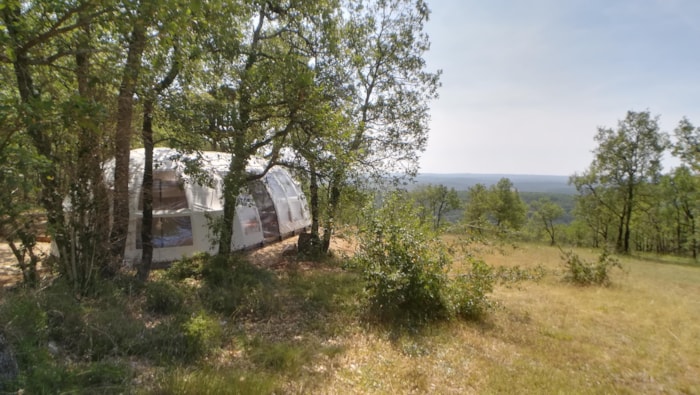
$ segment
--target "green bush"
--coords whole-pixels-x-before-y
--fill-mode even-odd
[[[229,315],[243,314],[264,315],[276,310],[279,303],[275,295],[275,278],[271,272],[257,267],[244,260],[241,256],[234,255],[229,257],[216,256],[212,258],[202,271],[203,285],[199,292],[203,305],[217,312]]]
[[[451,262],[450,254],[444,244],[428,224],[421,223],[416,206],[399,193],[388,196],[381,208],[367,210],[365,224],[360,233],[360,248],[353,262],[360,270],[365,281],[365,290],[368,297],[370,310],[382,320],[403,320],[422,322],[455,317],[474,318],[481,316],[491,306],[486,295],[493,290],[494,276],[490,267],[482,262],[475,262],[469,274],[452,279],[447,276],[447,269]]]
[[[213,348],[220,345],[222,337],[222,332],[221,327],[218,321],[202,312],[190,318],[182,324],[182,332],[184,333],[186,345],[186,356],[190,358],[197,358],[209,354]]]
[[[562,258],[564,266],[564,280],[579,285],[598,285],[607,286],[611,284],[610,273],[611,269],[616,268],[624,270],[618,259],[611,255],[607,249],[603,249],[596,262],[588,262],[572,251],[562,251]]]
[[[147,310],[155,313],[166,314],[171,314],[179,312],[182,309],[185,298],[185,292],[180,288],[183,287],[166,280],[160,280],[156,281],[150,282],[146,285],[146,302],[145,306]]]
[[[0,328],[14,353],[21,371],[33,366],[37,365],[50,358],[46,348],[49,338],[48,318],[46,312],[41,305],[41,299],[36,291],[20,289],[15,292],[6,295],[0,306]]]
[[[492,306],[492,302],[488,299],[488,295],[493,291],[494,283],[494,269],[481,261],[473,260],[470,273],[456,277],[450,285],[450,306],[456,316],[468,319],[477,319],[486,313]]]
[[[208,253],[200,253],[190,257],[184,258],[173,263],[165,273],[165,277],[174,281],[180,281],[189,278],[200,279],[202,276],[203,269],[212,258]]]

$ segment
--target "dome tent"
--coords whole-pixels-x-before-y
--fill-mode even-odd
[[[223,178],[228,171],[232,154],[208,151],[188,154],[171,148],[155,148],[153,155],[153,262],[171,261],[200,252],[218,253],[218,245],[210,228],[210,223],[223,214]],[[274,166],[262,177],[249,183],[247,188],[238,197],[233,228],[232,250],[241,250],[280,240],[301,232],[310,226],[311,220],[306,199],[299,186],[285,169]],[[142,187],[145,153],[144,149],[135,149],[130,152],[129,197],[129,222],[124,259],[128,265],[141,260]],[[251,174],[262,174],[265,168],[262,159],[253,158],[248,162],[247,171]],[[105,172],[108,184],[113,181],[114,160],[105,164]]]

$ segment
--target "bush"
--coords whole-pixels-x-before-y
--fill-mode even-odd
[[[421,223],[416,206],[398,193],[387,198],[382,208],[367,211],[365,226],[361,230],[359,251],[354,260],[355,265],[359,268],[365,281],[365,290],[369,300],[370,310],[382,319],[424,322],[455,317],[474,318],[481,316],[491,306],[486,295],[493,290],[494,278],[491,267],[482,262],[474,262],[470,274],[451,279],[447,276],[447,269],[451,262],[447,249],[429,224]]]
[[[449,261],[448,254],[431,229],[428,224],[420,224],[417,208],[406,199],[397,193],[387,198],[383,207],[376,211],[371,209],[366,212],[366,222],[360,233],[360,247],[354,261],[362,272],[371,310],[381,318],[390,320],[403,319],[422,321],[428,321],[444,317],[447,311],[447,306],[444,294],[448,280],[445,269]]]
[[[229,315],[242,314],[265,314],[277,309],[278,302],[275,296],[274,277],[271,272],[257,267],[244,260],[240,256],[234,255],[229,257],[219,256],[212,258],[202,271],[203,286],[200,290],[200,297],[205,306],[217,312]]]
[[[572,251],[562,251],[562,258],[565,267],[564,276],[565,281],[571,282],[580,285],[598,285],[607,286],[611,284],[610,271],[613,268],[624,270],[618,259],[610,255],[608,249],[603,249],[596,262],[588,262]]]
[[[146,309],[154,313],[167,314],[172,314],[181,310],[185,299],[185,295],[184,291],[174,284],[166,280],[161,280],[148,283],[146,286]]]
[[[37,365],[50,358],[46,348],[49,337],[48,318],[46,312],[42,307],[40,298],[35,291],[19,289],[16,293],[7,294],[0,306],[0,328],[14,353],[21,371],[29,367]]]
[[[190,257],[181,259],[173,263],[166,272],[165,277],[174,281],[180,281],[187,278],[200,279],[205,266],[212,258],[208,253],[200,253]]]
[[[471,270],[469,274],[459,276],[451,283],[450,290],[450,306],[456,316],[468,319],[475,319],[479,318],[487,312],[492,306],[492,302],[488,299],[488,295],[493,291],[494,283],[494,269],[482,261],[474,260],[472,264]]]
[[[186,356],[190,358],[197,358],[209,354],[212,349],[220,345],[222,336],[222,332],[221,327],[217,320],[210,317],[203,312],[192,317],[182,324],[182,328],[185,338],[187,348],[186,351]]]

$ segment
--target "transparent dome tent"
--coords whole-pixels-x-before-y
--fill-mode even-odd
[[[154,262],[171,261],[200,252],[218,253],[218,245],[209,224],[223,215],[223,178],[228,171],[232,154],[209,151],[194,153],[185,153],[169,148],[155,148],[153,156],[153,216],[152,237]],[[284,168],[273,167],[261,178],[250,182],[238,196],[233,226],[232,250],[243,250],[278,241],[305,231],[312,224],[306,199],[299,185]],[[143,204],[141,191],[145,154],[144,149],[135,149],[130,152],[129,205],[129,222],[124,259],[126,264],[132,264],[140,261],[142,252],[141,229]],[[261,175],[265,169],[262,159],[252,158],[247,165],[247,173]],[[105,163],[105,174],[109,185],[113,182],[114,160]]]

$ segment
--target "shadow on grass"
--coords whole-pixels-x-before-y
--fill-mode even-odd
[[[680,266],[685,267],[700,268],[700,260],[693,260],[693,258],[687,257],[682,257],[667,255],[662,256],[654,254],[631,254],[626,257],[637,260],[654,263]]]

